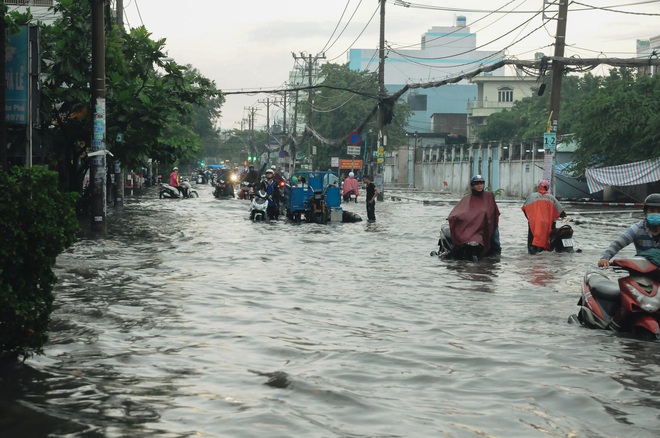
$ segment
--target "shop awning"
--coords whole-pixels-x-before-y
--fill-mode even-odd
[[[602,190],[608,186],[627,186],[650,183],[660,181],[660,159],[656,159],[615,166],[598,168],[587,168],[585,172],[590,193],[594,193]]]

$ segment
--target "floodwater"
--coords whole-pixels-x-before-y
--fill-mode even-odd
[[[425,204],[412,200],[386,201],[376,206],[377,223],[332,224],[252,223],[247,219],[248,201],[213,199],[210,186],[199,188],[200,199],[158,200],[155,191],[128,200],[123,209],[108,211],[108,238],[101,240],[81,240],[58,258],[56,297],[51,336],[44,355],[29,359],[24,367],[0,377],[0,435],[6,437],[657,437],[660,424],[660,345],[568,324],[568,316],[576,312],[581,278],[621,229],[601,224],[574,225],[577,254],[526,254],[526,224],[518,202],[500,202],[503,255],[499,260],[476,263],[441,260],[428,254],[436,247],[440,226],[453,206],[451,202]],[[602,222],[633,223],[640,212],[594,215]],[[366,217],[364,203],[345,208]]]

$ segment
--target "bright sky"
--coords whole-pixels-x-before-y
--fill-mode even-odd
[[[166,38],[167,54],[180,64],[191,64],[224,91],[271,89],[283,87],[294,64],[293,54],[325,54],[327,62],[346,63],[349,48],[377,48],[379,40],[379,0],[193,0],[186,2],[170,0],[124,0],[125,26],[130,27],[145,26],[152,34],[153,39]],[[459,15],[465,16],[471,32],[476,33],[478,50],[499,50],[507,48],[507,55],[522,59],[533,59],[537,50],[552,56],[556,21],[542,20],[543,0],[418,0],[407,7],[400,6],[401,0],[386,0],[385,40],[390,46],[411,49],[419,46],[421,35],[434,26],[452,26]],[[616,0],[583,0],[570,3],[567,24],[565,56],[635,58],[636,40],[660,36],[660,1]],[[265,100],[275,96],[263,93],[251,95],[230,95],[222,109],[221,130],[241,129],[241,120],[247,119],[247,107],[258,107],[255,127],[261,129],[266,122]],[[605,74],[609,67],[598,67],[593,74]],[[271,121],[283,115],[271,112]]]

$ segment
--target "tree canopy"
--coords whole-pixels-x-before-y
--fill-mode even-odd
[[[139,166],[149,158],[168,164],[194,159],[202,150],[204,139],[218,137],[213,122],[219,116],[224,97],[212,82],[191,66],[180,65],[167,57],[165,50],[166,39],[153,40],[145,27],[134,28],[127,33],[107,21],[106,30],[106,146],[126,166]],[[88,0],[62,0],[53,7],[59,18],[51,25],[44,25],[41,33],[42,71],[43,76],[41,109],[42,129],[51,139],[51,157],[69,167],[70,189],[77,189],[86,164],[84,158],[77,169],[77,158],[85,154],[91,135],[93,113],[90,109],[91,51],[91,12]]]
[[[660,100],[660,76],[637,76],[632,69],[611,69],[608,76],[595,76],[589,73],[582,76],[567,76],[562,80],[561,103],[558,135],[571,134],[580,145],[575,155],[576,167],[583,170],[586,166],[623,164],[660,156],[660,116],[657,111]],[[478,137],[484,141],[517,141],[542,143],[549,115],[550,89],[541,96],[534,96],[515,102],[512,109],[491,115],[486,126],[479,130]]]
[[[350,70],[347,65],[329,63],[321,66],[321,75],[324,87],[314,92],[311,127],[322,137],[327,140],[317,148],[317,155],[314,159],[315,167],[322,168],[329,167],[331,157],[346,157],[347,136],[368,118],[378,103],[379,90],[377,73],[371,72]],[[389,146],[406,142],[404,126],[410,114],[408,105],[401,101],[395,103],[392,123],[385,126]],[[374,118],[368,123],[363,136],[363,144],[360,146],[365,147],[364,140],[366,136],[366,147],[375,151],[378,129],[378,119]],[[300,103],[299,108],[306,112],[306,101]]]

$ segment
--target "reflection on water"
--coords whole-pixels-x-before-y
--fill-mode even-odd
[[[478,263],[442,260],[428,255],[436,246],[439,228],[451,209],[451,203],[382,202],[377,207],[378,222],[343,224],[250,223],[246,201],[213,199],[209,186],[199,188],[201,199],[172,201],[149,196],[130,200],[124,209],[109,211],[107,240],[82,240],[59,258],[56,308],[47,353],[0,377],[0,428],[10,436],[250,437],[495,436],[517,437],[614,436],[657,437],[659,403],[657,345],[566,324],[567,315],[576,312],[581,278],[620,229],[576,225],[574,239],[583,253],[527,255],[525,219],[516,203],[501,203],[502,257]],[[364,203],[350,209],[364,216]]]

